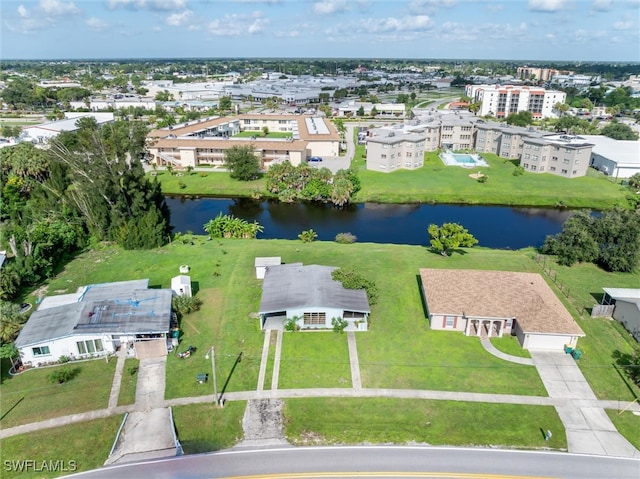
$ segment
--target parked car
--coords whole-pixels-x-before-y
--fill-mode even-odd
[[[311,157],[307,160],[310,162],[321,162],[323,161],[321,157],[313,156],[315,157]]]

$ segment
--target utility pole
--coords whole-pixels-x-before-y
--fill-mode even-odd
[[[209,359],[209,355],[211,357],[212,371],[213,380],[214,400],[217,407],[223,405],[220,403],[217,391],[217,381],[216,374],[215,359],[215,355],[214,346],[212,345],[210,349],[205,356],[206,359]]]

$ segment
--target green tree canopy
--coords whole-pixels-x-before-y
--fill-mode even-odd
[[[225,150],[225,166],[231,170],[230,177],[242,181],[248,181],[258,179],[260,172],[260,164],[251,145],[237,145]]]
[[[612,122],[607,125],[601,130],[602,135],[618,140],[638,140],[638,134],[628,125],[616,122]]]
[[[438,252],[444,256],[449,256],[451,251],[460,247],[471,247],[478,243],[478,240],[461,225],[456,223],[444,223],[441,228],[434,224],[429,225],[428,230],[431,245],[434,251]]]
[[[531,111],[522,111],[517,113],[512,113],[507,116],[506,119],[507,124],[524,127],[533,124],[533,117]]]

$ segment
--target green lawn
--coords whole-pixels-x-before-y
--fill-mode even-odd
[[[529,352],[521,347],[516,337],[514,336],[503,336],[502,338],[492,337],[490,340],[493,346],[500,351],[510,355],[519,357],[530,358]]]
[[[219,391],[228,380],[227,391],[256,389],[264,335],[255,316],[261,297],[260,281],[255,279],[253,263],[256,256],[280,255],[285,263],[323,264],[339,266],[355,266],[377,283],[381,299],[372,309],[370,332],[357,334],[357,344],[364,387],[420,388],[535,395],[546,394],[534,368],[501,361],[485,352],[476,338],[453,332],[430,331],[422,305],[417,275],[419,267],[487,269],[540,272],[541,268],[533,260],[533,250],[509,251],[474,248],[447,258],[431,253],[419,246],[354,243],[350,245],[325,242],[302,243],[288,240],[233,240],[211,241],[196,237],[193,246],[176,242],[158,250],[127,252],[111,247],[82,254],[51,282],[49,289],[75,291],[80,284],[148,277],[153,286],[167,287],[181,264],[190,264],[192,280],[204,302],[202,310],[183,319],[181,351],[191,344],[198,349],[189,359],[179,359],[172,353],[167,362],[167,398],[212,394],[212,383],[198,384],[195,378],[199,372],[209,373],[212,365],[204,356],[211,344],[215,346]],[[633,399],[633,393],[611,364],[614,350],[630,351],[629,337],[612,321],[584,319],[581,323],[588,335],[578,343],[585,353],[579,364],[599,398]],[[338,388],[344,378],[350,379],[346,343],[338,351],[333,341],[342,342],[342,335],[300,332],[285,335],[280,382],[282,388],[308,381],[300,373],[303,367],[289,368],[287,360],[304,355],[293,348],[290,338],[306,347],[311,358],[320,357],[314,341],[327,338],[327,350],[339,355],[338,366],[332,360],[313,365],[313,373]],[[562,298],[576,318],[590,295],[605,285],[628,287],[640,281],[640,274],[606,274],[591,265],[577,265],[571,268],[556,268],[558,277],[570,285],[570,299]],[[588,330],[591,325],[598,325],[599,330]],[[243,359],[235,364],[240,351]],[[270,376],[264,385],[270,388]]]
[[[629,411],[619,414],[618,411],[608,410],[607,413],[617,429],[635,448],[640,450],[640,416],[635,415]],[[628,405],[623,403],[621,405],[622,409]]]
[[[341,334],[330,331],[325,332],[306,332],[284,333],[278,388],[283,389],[310,388],[327,388],[352,387],[352,383],[346,334]],[[266,378],[265,385],[270,383],[270,378]]]
[[[355,200],[361,202],[366,201],[388,203],[415,202],[544,206],[586,207],[603,209],[626,204],[625,196],[627,189],[608,180],[602,175],[592,171],[588,176],[568,180],[551,174],[536,174],[526,173],[521,176],[513,176],[514,163],[492,154],[482,154],[491,167],[469,169],[444,165],[436,152],[425,153],[425,162],[422,168],[414,171],[402,170],[387,174],[365,170],[364,160],[354,161],[354,165],[359,171],[362,187]],[[483,184],[469,177],[469,174],[479,171],[489,176],[488,181]]]
[[[3,368],[2,383],[0,387],[0,426],[4,429],[18,425],[45,420],[54,417],[63,416],[107,407],[115,369],[116,361],[113,357],[107,365],[104,359],[80,362],[74,362],[59,366],[28,370],[16,376],[5,376],[5,368]],[[77,369],[77,376],[65,384],[52,384],[47,378],[54,370],[60,368]]]
[[[197,404],[173,407],[173,416],[178,438],[186,454],[193,454],[230,448],[243,438],[242,420],[246,405],[244,401],[229,402],[222,409],[211,404]]]
[[[432,445],[511,447],[522,448],[546,448],[566,450],[567,445],[564,428],[554,408],[550,407],[497,404],[484,404],[449,401],[434,401],[414,399],[374,398],[364,399],[356,398],[286,399],[284,411],[286,438],[295,445],[385,443],[403,444],[412,443],[424,443]],[[551,430],[553,435],[549,442],[545,442],[542,431]]]
[[[0,440],[0,448],[3,467],[2,477],[6,479],[13,478],[34,478],[66,476],[75,472],[91,470],[101,467],[107,458],[123,418],[122,414],[106,418],[93,420],[11,437]],[[12,461],[10,464],[17,464],[13,461],[29,461],[35,461],[39,464],[37,471],[33,465],[29,468],[21,471],[9,470],[6,461]],[[50,470],[42,470],[49,465]],[[46,462],[44,467],[42,461]]]
[[[135,404],[135,396],[138,376],[137,373],[137,369],[139,366],[139,360],[132,358],[128,358],[125,362],[124,371],[123,369],[121,384],[118,401],[118,406]]]
[[[183,176],[171,175],[166,171],[158,171],[156,177],[161,184],[162,192],[166,194],[193,195],[241,196],[251,196],[257,191],[263,192],[265,189],[266,180],[260,179],[253,181],[239,181],[230,178],[230,173],[226,172],[207,171],[205,172],[192,172]],[[180,183],[187,186],[184,188],[180,188]]]
[[[255,137],[258,139],[275,139],[290,138],[294,135],[290,132],[269,132],[265,137],[262,131],[243,131],[233,136],[235,138],[248,138]]]

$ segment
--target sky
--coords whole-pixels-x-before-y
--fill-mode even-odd
[[[640,0],[246,0],[0,0],[0,59],[241,58],[373,58],[541,60],[556,61],[640,61]]]

